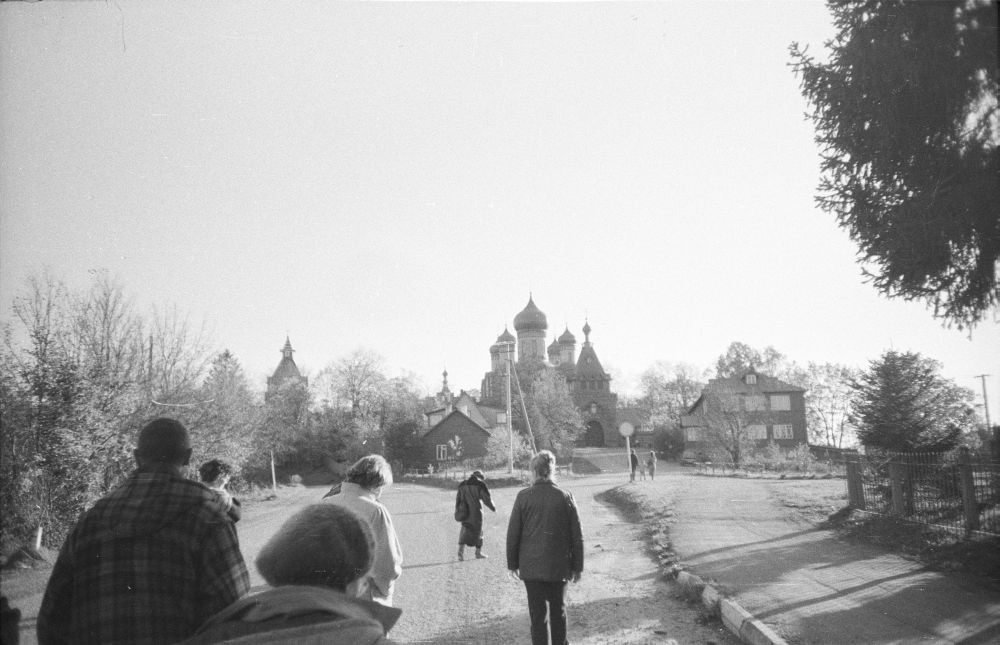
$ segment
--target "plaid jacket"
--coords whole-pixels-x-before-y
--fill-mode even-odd
[[[218,496],[203,485],[164,470],[139,469],[125,483],[85,512],[63,545],[49,581],[38,616],[37,632],[40,645],[60,643],[149,644],[173,643],[192,635],[204,620],[249,592],[249,578],[234,526]]]

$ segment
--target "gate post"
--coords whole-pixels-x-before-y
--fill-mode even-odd
[[[963,446],[960,450],[959,457],[959,465],[963,506],[966,534],[979,529],[980,525],[978,507],[976,499],[974,478],[969,449]]]
[[[859,510],[865,510],[866,506],[861,471],[860,456],[856,454],[845,455],[846,459],[845,462],[849,503],[850,507]]]
[[[905,474],[905,465],[895,460],[888,464],[891,492],[891,508],[892,514],[902,517],[906,515],[906,503],[904,486]]]

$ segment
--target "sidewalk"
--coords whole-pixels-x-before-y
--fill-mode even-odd
[[[928,571],[919,564],[876,548],[838,540],[832,531],[815,529],[769,498],[767,486],[781,483],[765,480],[691,476],[691,470],[672,465],[658,473],[657,483],[674,502],[675,516],[669,534],[682,568],[709,583],[793,645],[952,643],[972,644],[1000,643],[1000,589],[967,576]]]

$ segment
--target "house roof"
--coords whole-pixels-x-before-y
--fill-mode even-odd
[[[695,403],[687,410],[686,414],[693,414],[701,405],[706,394],[723,392],[731,394],[758,394],[787,393],[806,392],[804,388],[787,383],[776,378],[762,374],[752,369],[737,376],[710,379]],[[748,384],[745,377],[750,374],[756,375],[756,384]]]
[[[456,408],[451,413],[447,415],[438,423],[425,430],[420,436],[424,437],[436,429],[447,424],[455,422],[455,420],[460,419],[472,424],[475,428],[487,434],[492,436],[492,432]]]

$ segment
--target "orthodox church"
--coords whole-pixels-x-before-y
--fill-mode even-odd
[[[513,323],[516,338],[506,327],[490,348],[491,367],[482,380],[480,401],[485,405],[503,409],[506,404],[506,365],[514,363],[519,364],[524,361],[540,361],[547,367],[558,370],[565,378],[571,395],[586,424],[586,432],[581,442],[588,446],[613,446],[624,445],[624,439],[617,433],[617,394],[610,390],[611,376],[604,371],[590,339],[591,328],[587,320],[583,326],[584,340],[578,358],[576,354],[576,337],[567,329],[546,347],[545,343],[548,329],[547,318],[530,297],[525,308],[515,316]]]

